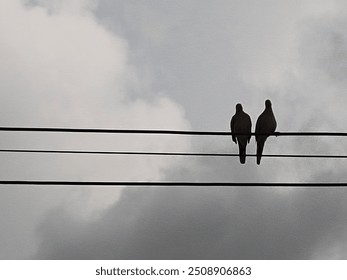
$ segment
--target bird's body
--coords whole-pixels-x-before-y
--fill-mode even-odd
[[[249,143],[251,136],[251,119],[249,115],[243,111],[242,105],[237,103],[236,108],[236,112],[234,116],[232,118],[230,124],[231,131],[232,135],[232,139],[239,147],[239,156],[241,164],[244,164],[246,160],[246,149],[247,143]]]
[[[257,163],[259,166],[261,159],[265,142],[269,135],[275,132],[277,125],[277,123],[275,117],[273,113],[271,102],[270,100],[266,100],[265,105],[265,109],[258,118],[256,124],[256,131],[255,129],[256,136],[255,136],[257,144]]]

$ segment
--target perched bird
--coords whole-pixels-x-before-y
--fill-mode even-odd
[[[257,163],[259,166],[261,159],[265,142],[269,135],[275,132],[277,124],[275,117],[272,110],[272,105],[270,100],[266,100],[265,103],[265,109],[260,115],[258,118],[256,123],[255,136],[257,144]]]
[[[236,112],[234,116],[232,118],[230,124],[231,131],[232,135],[232,139],[239,147],[239,156],[241,164],[244,164],[246,160],[246,147],[249,142],[251,138],[251,119],[249,115],[243,111],[242,105],[237,103],[236,108]]]

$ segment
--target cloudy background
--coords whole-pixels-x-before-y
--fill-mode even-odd
[[[282,1],[270,0],[189,0],[185,1],[137,0],[0,0],[0,126],[9,126],[211,130],[226,131],[236,103],[241,102],[255,124],[256,118],[264,110],[264,99],[271,98],[278,125],[278,131],[347,131],[347,28],[347,5],[345,1],[321,0]],[[0,259],[347,259],[347,193],[345,189],[195,188],[135,188],[0,186]],[[322,159],[286,159],[264,158],[258,167],[254,158],[248,158],[246,165],[240,165],[237,158],[201,158],[19,154],[1,153],[1,180],[100,180],[261,182],[347,182],[344,160]],[[237,148],[228,137],[150,136],[1,132],[0,148],[72,149],[201,152],[236,152]],[[347,154],[347,142],[342,138],[325,138],[271,137],[267,142],[264,153],[294,153]],[[254,153],[255,145],[253,138],[247,152]]]

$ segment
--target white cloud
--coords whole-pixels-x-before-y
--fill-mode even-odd
[[[135,68],[128,62],[129,51],[126,40],[108,31],[100,25],[89,11],[94,1],[38,1],[39,5],[24,5],[19,1],[10,1],[0,0],[0,80],[1,126],[19,126],[141,128],[168,128],[187,129],[189,125],[180,106],[166,96],[153,94],[152,99],[148,100],[142,97],[141,89]],[[82,157],[38,155],[9,155],[3,158],[1,176],[5,179],[112,180],[160,180],[163,170],[175,164],[175,160],[171,159],[110,157]],[[118,201],[120,189],[91,189],[83,188],[71,189],[67,188],[53,189],[32,188],[25,194],[27,203],[35,202],[35,211],[26,211],[25,203],[18,203],[16,212],[5,217],[9,220],[21,219],[21,224],[9,223],[2,232],[0,242],[6,244],[7,250],[2,250],[0,258],[13,257],[25,258],[36,250],[33,242],[35,227],[40,219],[50,209],[62,204],[74,216],[88,220]],[[162,151],[172,149],[185,149],[190,146],[187,138],[175,138],[137,137],[109,135],[55,135],[11,134],[3,133],[2,146],[20,148],[27,147],[108,150],[142,150],[149,149]],[[9,232],[20,232],[27,228],[25,242],[24,251],[16,247],[22,235],[14,236]],[[5,189],[2,198],[14,195],[11,189]],[[136,84],[136,93],[131,84],[133,80]],[[8,213],[4,204],[1,213]]]
[[[66,13],[72,13],[76,14],[87,13],[90,15],[90,11],[95,9],[97,7],[99,0],[23,0],[21,1],[28,4],[37,5],[38,5],[45,8],[49,13],[55,14],[63,12]]]

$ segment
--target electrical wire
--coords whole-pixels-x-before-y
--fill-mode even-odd
[[[66,128],[34,127],[0,127],[0,131],[25,132],[48,132],[71,133],[98,133],[129,134],[153,134],[186,135],[196,135],[227,136],[231,136],[231,132],[221,131],[201,131],[179,130],[172,130],[150,129],[107,129],[85,128]],[[276,132],[266,135],[275,136],[338,136],[342,137],[347,136],[347,132]],[[264,135],[262,134],[257,134],[252,132],[251,135]],[[242,133],[237,135],[243,135]]]
[[[183,187],[190,187],[194,186],[207,187],[255,187],[276,187],[287,188],[285,187],[294,188],[302,187],[311,188],[343,188],[347,187],[347,182],[305,182],[285,182],[287,183],[279,182],[208,182],[158,182],[136,181],[55,181],[21,180],[0,180],[0,185],[32,185],[43,186],[41,185],[50,186],[113,186],[136,187]]]
[[[198,153],[176,152],[153,152],[131,151],[101,151],[79,150],[52,150],[30,149],[0,149],[0,153],[33,153],[56,154],[81,154],[104,155],[129,155],[158,156],[183,156],[206,157],[238,157],[240,154],[232,153]],[[326,158],[343,159],[347,159],[347,155],[342,155],[304,154],[264,154],[263,157],[278,158]],[[247,154],[246,157],[256,157],[256,154]]]

